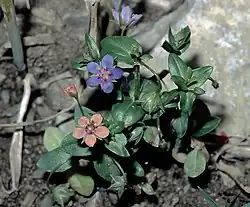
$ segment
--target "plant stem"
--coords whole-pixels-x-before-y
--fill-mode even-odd
[[[154,74],[157,79],[159,85],[162,86],[161,83],[163,84],[166,89],[167,89],[167,87],[165,83],[161,80],[159,76],[155,71],[155,70],[148,65],[144,62],[140,60],[139,59],[139,63],[147,69],[152,73]]]
[[[212,82],[212,86],[216,89],[219,88],[219,83],[211,77],[207,78]]]
[[[135,76],[134,78],[135,82],[134,91],[135,89],[134,96],[134,101],[137,101],[139,97],[140,87],[140,70],[139,65],[136,65],[135,68]]]
[[[121,36],[124,36],[125,30],[126,32],[126,27],[123,26],[121,29]]]
[[[13,1],[14,0],[0,0],[0,8],[1,6],[4,13],[4,17],[8,34],[10,43],[11,43],[13,58],[13,62],[18,71],[22,71],[26,69],[26,65],[24,59],[24,54],[23,49],[22,42],[19,29],[17,25],[16,18],[15,7]]]
[[[82,115],[82,116],[86,116],[85,115],[83,111],[82,107],[78,99],[79,98],[75,98],[75,99],[77,103],[79,108]]]

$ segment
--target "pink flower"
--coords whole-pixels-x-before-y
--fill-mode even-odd
[[[82,117],[78,120],[79,128],[75,128],[73,135],[76,139],[79,139],[84,138],[84,141],[89,147],[93,147],[98,139],[102,140],[102,139],[107,137],[109,134],[109,130],[107,127],[103,126],[102,125],[103,117],[99,114],[94,114],[90,119],[86,117]]]
[[[75,85],[71,83],[70,83],[64,87],[63,88],[64,93],[68,96],[72,97],[77,98],[78,94],[77,89]]]

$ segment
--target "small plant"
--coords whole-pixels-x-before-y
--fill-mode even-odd
[[[74,62],[74,68],[84,72],[88,71],[90,76],[86,82],[89,87],[99,87],[105,93],[115,96],[116,100],[111,107],[101,111],[94,111],[80,104],[78,91],[74,84],[70,84],[64,88],[65,94],[74,98],[78,105],[74,112],[75,130],[71,133],[66,134],[55,127],[47,127],[44,136],[44,145],[47,150],[41,157],[37,163],[38,167],[50,173],[65,173],[68,182],[52,188],[53,202],[62,206],[76,193],[87,197],[93,194],[100,185],[99,180],[94,178],[98,176],[109,183],[107,190],[116,192],[120,198],[127,189],[134,189],[137,194],[143,193],[150,195],[156,194],[151,184],[145,177],[147,170],[146,165],[136,158],[139,153],[147,153],[146,149],[150,148],[163,153],[170,151],[175,159],[184,164],[184,170],[189,177],[194,178],[200,175],[205,171],[209,158],[209,154],[201,138],[210,133],[220,124],[220,118],[204,115],[202,120],[194,119],[195,103],[199,96],[205,93],[202,87],[208,79],[213,82],[214,87],[216,83],[211,77],[213,67],[207,66],[196,68],[189,67],[180,56],[189,47],[191,33],[189,27],[185,27],[175,34],[169,29],[169,40],[164,42],[162,46],[168,53],[168,73],[176,87],[171,90],[167,89],[161,77],[146,62],[154,57],[148,54],[143,54],[141,45],[132,37],[124,36],[127,28],[135,24],[140,19],[142,15],[133,15],[129,7],[125,7],[120,11],[113,10],[115,22],[120,25],[121,36],[109,36],[101,40],[101,49],[99,50],[95,41],[89,34],[84,35],[89,52],[88,56]],[[145,78],[140,75],[143,68],[152,71],[152,78]],[[71,160],[85,161],[83,165],[77,164]],[[79,166],[83,169],[79,172],[75,170]]]

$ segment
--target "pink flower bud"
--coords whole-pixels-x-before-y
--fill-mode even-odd
[[[63,87],[63,90],[66,95],[72,97],[77,98],[78,96],[78,94],[77,89],[75,85],[71,83],[70,82],[67,86]]]

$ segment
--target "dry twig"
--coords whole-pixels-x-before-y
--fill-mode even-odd
[[[2,182],[2,190],[6,193],[10,194],[18,189],[21,174],[22,162],[22,157],[23,137],[23,128],[21,127],[17,128],[12,137],[12,140],[10,149],[9,153],[10,161],[11,174],[12,182],[12,186],[10,190],[6,190]],[[37,86],[36,85],[33,75],[28,73],[23,81],[24,85],[24,92],[20,107],[19,113],[17,119],[17,123],[19,123],[23,122],[23,119],[26,113],[30,98],[31,92],[31,85]]]

